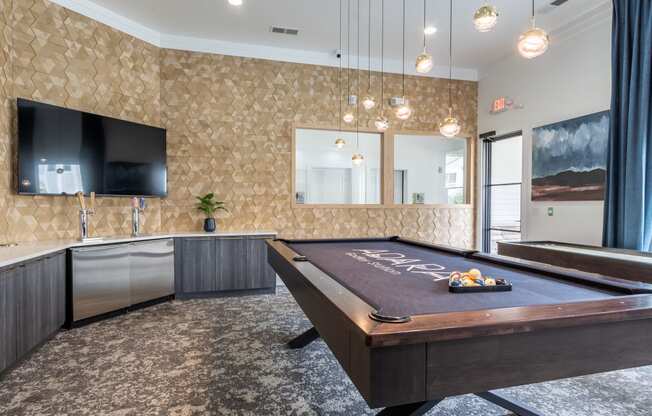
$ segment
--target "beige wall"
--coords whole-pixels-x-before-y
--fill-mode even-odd
[[[193,196],[214,190],[232,212],[218,219],[219,227],[226,230],[276,230],[284,236],[297,237],[357,236],[397,234],[466,247],[473,244],[473,210],[469,208],[386,208],[316,209],[291,207],[291,138],[294,124],[336,127],[338,118],[338,70],[334,68],[179,51],[163,50],[43,0],[13,0],[3,0],[5,38],[0,58],[3,69],[0,79],[5,104],[0,115],[0,162],[2,199],[0,205],[0,241],[16,241],[77,237],[76,203],[72,198],[15,196],[13,181],[13,99],[22,97],[168,128],[169,198],[150,200],[146,217],[146,232],[200,230],[202,218],[193,208]],[[431,132],[447,112],[446,80],[408,76],[405,91],[415,108],[415,115],[399,129]],[[128,200],[102,197],[94,223],[99,234],[112,235],[128,233],[130,221]],[[475,137],[477,122],[477,82],[454,82],[454,101],[469,136]],[[386,76],[386,98],[401,93],[401,76]],[[375,112],[362,120],[368,125],[375,116]],[[379,87],[377,74],[372,80],[375,90]]]

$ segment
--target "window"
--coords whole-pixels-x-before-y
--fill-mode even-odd
[[[509,135],[485,140],[484,145],[484,193],[483,220],[484,224],[482,249],[486,252],[497,252],[497,242],[521,240],[521,196],[522,174],[522,139],[521,132]]]
[[[394,203],[399,204],[466,204],[466,174],[467,140],[463,138],[447,138],[440,136],[427,136],[403,134],[396,134],[394,138]]]
[[[334,130],[297,129],[295,133],[295,203],[300,204],[381,204],[381,135],[376,133],[341,132]],[[364,157],[362,164],[354,164],[352,158],[357,152]],[[335,142],[339,137],[345,141],[342,146],[337,146]]]

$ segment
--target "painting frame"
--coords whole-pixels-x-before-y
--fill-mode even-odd
[[[610,110],[605,110],[533,128],[532,134],[531,201],[535,202],[546,201],[604,201],[610,114]]]

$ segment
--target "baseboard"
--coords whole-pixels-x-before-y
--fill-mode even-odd
[[[248,296],[268,294],[276,294],[276,287],[270,287],[272,288],[252,289],[242,290],[238,290],[215,292],[204,292],[182,293],[177,293],[175,297],[181,300],[190,299],[213,298],[222,298],[233,297]]]

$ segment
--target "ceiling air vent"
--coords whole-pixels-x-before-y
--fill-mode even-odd
[[[271,26],[270,30],[272,33],[289,35],[293,36],[297,36],[299,34],[299,30],[297,29],[286,28],[277,26]]]
[[[568,0],[554,0],[552,1],[551,1],[547,4],[541,7],[537,10],[537,14],[540,15],[545,15],[550,13],[554,11],[559,7],[564,5],[564,4],[568,2]]]

